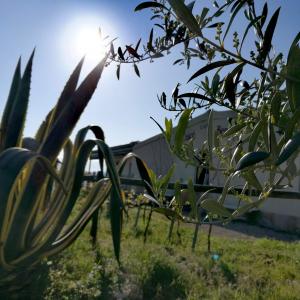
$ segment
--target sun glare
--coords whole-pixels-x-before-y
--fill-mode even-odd
[[[74,65],[74,62],[78,62],[81,57],[85,56],[85,60],[87,64],[94,64],[100,61],[104,56],[106,52],[106,46],[109,42],[109,38],[104,40],[105,37],[111,32],[111,28],[108,28],[107,24],[100,18],[93,17],[89,16],[74,19],[70,22],[68,24],[63,32],[61,45],[63,49],[64,60]],[[99,27],[101,29],[99,32]]]
[[[74,45],[75,49],[74,50],[79,54],[77,55],[81,56],[85,55],[89,60],[96,61],[102,59],[105,54],[106,49],[104,41],[101,39],[104,38],[100,35],[99,30],[97,27],[83,26],[77,33],[75,38]]]

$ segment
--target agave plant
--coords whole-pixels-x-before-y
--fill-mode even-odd
[[[21,75],[21,61],[18,62],[13,78],[7,102],[1,119],[0,140],[0,225],[0,289],[7,290],[19,288],[30,279],[29,275],[36,265],[44,258],[58,253],[70,245],[79,235],[103,202],[110,196],[112,233],[115,255],[119,260],[122,204],[119,180],[110,148],[104,143],[104,134],[100,127],[94,126],[85,127],[79,131],[73,144],[69,138],[80,116],[94,93],[106,63],[106,57],[92,70],[77,88],[78,82],[83,60],[81,60],[67,82],[56,104],[38,130],[35,138],[23,138],[23,132],[29,99],[31,75],[34,51],[27,64],[23,75]],[[80,210],[74,213],[73,209],[79,198],[86,163],[94,146],[98,147],[101,168],[105,159],[109,177],[99,180],[92,188],[82,204]],[[84,140],[89,129],[93,132],[97,139],[93,140]],[[63,153],[60,164],[58,168],[58,156]]]

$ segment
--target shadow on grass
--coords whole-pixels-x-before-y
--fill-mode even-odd
[[[223,262],[220,263],[220,268],[222,272],[224,277],[225,277],[228,282],[232,283],[236,283],[236,279],[234,274],[227,264]]]
[[[180,278],[179,273],[173,268],[169,266],[162,262],[156,262],[153,267],[151,272],[148,275],[142,287],[143,293],[143,299],[186,299],[185,287],[184,283]]]
[[[106,264],[105,259],[97,248],[96,253],[96,263],[101,267],[99,270],[100,279],[99,282],[99,288],[101,292],[101,295],[96,299],[102,300],[111,299],[115,298],[113,296],[113,282],[111,274],[106,270]]]

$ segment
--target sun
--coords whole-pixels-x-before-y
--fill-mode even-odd
[[[100,61],[104,57],[106,50],[105,43],[98,27],[92,26],[82,25],[84,26],[77,31],[75,38],[74,45],[74,49],[77,53],[78,56],[86,56],[86,59],[93,61]]]
[[[62,49],[63,60],[69,64],[67,65],[73,65],[77,63],[85,55],[85,64],[89,64],[93,65],[98,63],[105,55],[108,49],[106,44],[109,44],[109,38],[105,39],[106,35],[111,32],[111,27],[106,25],[109,24],[102,18],[90,16],[86,15],[87,16],[80,16],[69,21],[64,28],[61,35],[61,40],[60,44]]]

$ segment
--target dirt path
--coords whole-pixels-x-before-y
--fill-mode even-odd
[[[245,239],[266,238],[275,239],[277,240],[293,242],[294,241],[300,241],[300,235],[296,234],[288,233],[280,231],[276,231],[271,229],[256,225],[252,225],[242,221],[236,221],[224,226],[214,225],[212,231],[212,236],[216,235],[221,236],[239,239]],[[208,225],[203,225],[201,229],[208,233]]]

